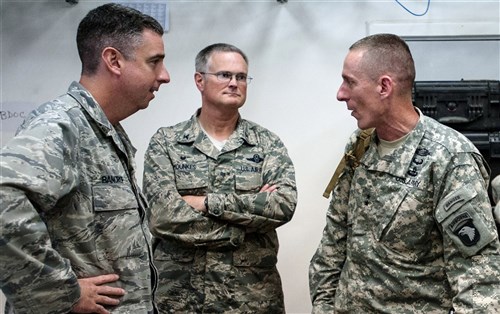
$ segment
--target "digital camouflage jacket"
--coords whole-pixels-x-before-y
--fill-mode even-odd
[[[457,313],[500,313],[500,245],[487,192],[489,173],[482,157],[472,143],[458,132],[422,115],[420,121],[401,147],[383,157],[379,157],[375,143],[376,135],[372,135],[372,141],[357,168],[346,167],[333,193],[321,242],[310,264],[310,287],[314,313],[448,313],[453,307]],[[352,150],[358,130],[351,138],[345,150]]]
[[[152,291],[156,275],[150,259],[150,235],[145,218],[146,203],[136,183],[133,156],[135,151],[121,126],[112,126],[95,100],[80,84],[74,82],[66,94],[41,106],[29,115],[16,134],[1,151],[0,216],[0,283],[9,305],[17,313],[68,313],[73,305],[78,301],[80,294],[77,278],[116,273],[121,279],[113,284],[127,290],[118,307],[108,309],[115,313],[147,313],[153,310]]]
[[[276,268],[278,248],[278,239],[275,229],[291,220],[296,206],[297,198],[294,169],[285,147],[276,135],[254,123],[240,119],[234,132],[220,153],[200,128],[195,114],[190,120],[171,127],[161,128],[152,138],[145,157],[144,178],[144,191],[150,203],[150,227],[158,244],[154,256],[160,275],[159,289],[156,296],[160,313],[284,313],[283,296],[280,276]],[[182,195],[208,195],[209,214],[203,215],[196,211],[181,199]],[[265,183],[278,185],[278,190],[271,193],[258,191]]]

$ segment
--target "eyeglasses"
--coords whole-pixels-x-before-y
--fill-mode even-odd
[[[220,72],[215,73],[199,72],[199,73],[204,75],[207,74],[216,76],[218,80],[225,83],[229,83],[232,79],[233,75],[238,83],[243,83],[250,84],[250,83],[253,78],[248,76],[244,73],[234,73],[227,71],[222,71]]]

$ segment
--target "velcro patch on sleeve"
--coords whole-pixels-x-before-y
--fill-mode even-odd
[[[444,230],[462,253],[466,256],[470,256],[474,255],[491,242],[496,237],[490,231],[486,224],[482,215],[480,215],[474,207],[474,198],[477,194],[471,185],[467,185],[455,191],[440,202],[436,211],[436,219],[442,226]]]

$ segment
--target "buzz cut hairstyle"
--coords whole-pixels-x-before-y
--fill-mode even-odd
[[[415,64],[409,47],[403,39],[396,35],[392,34],[383,33],[368,36],[359,40],[352,45],[348,50],[361,50],[365,51],[363,62],[370,77],[375,80],[381,75],[389,72],[402,86],[404,92],[411,91],[416,75]]]

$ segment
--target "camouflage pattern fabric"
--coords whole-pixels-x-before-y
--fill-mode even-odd
[[[497,230],[500,226],[500,174],[493,179],[491,183],[492,191],[492,196],[495,206],[494,210],[494,214],[497,225]]]
[[[110,285],[119,286],[127,291],[119,306],[108,309],[115,313],[146,313],[152,310],[152,279],[156,280],[156,275],[152,275],[150,245],[151,236],[145,217],[145,199],[139,191],[135,178],[134,150],[121,126],[113,127],[93,98],[80,84],[73,82],[67,94],[42,105],[31,113],[19,129],[17,135],[1,150],[0,219],[1,238],[0,243],[0,284],[10,306],[17,313],[68,313],[80,295],[77,279],[111,273],[120,275],[120,280]]]
[[[284,313],[284,308],[281,280],[276,267],[278,248],[276,228],[290,221],[293,215],[297,199],[294,168],[283,144],[276,135],[254,123],[240,119],[237,128],[220,153],[201,129],[195,114],[191,119],[171,127],[161,128],[152,138],[145,157],[144,178],[144,192],[150,203],[150,226],[154,237],[159,243],[154,255],[160,278],[156,299],[161,313]],[[182,195],[208,195],[209,213],[204,216],[182,200]],[[275,184],[280,188],[272,193],[258,191],[266,183]]]
[[[500,313],[500,246],[487,193],[489,175],[483,159],[472,143],[458,132],[422,115],[420,121],[403,145],[381,159],[377,152],[374,134],[370,146],[356,169],[346,167],[334,191],[327,214],[327,223],[318,249],[311,261],[309,274],[313,313],[448,313],[453,307],[457,313]],[[358,130],[351,138],[346,151],[352,148]]]

